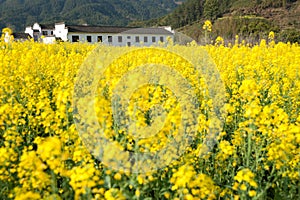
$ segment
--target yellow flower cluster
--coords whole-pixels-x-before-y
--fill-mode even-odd
[[[211,21],[207,20],[204,22],[204,24],[202,28],[207,31],[210,32],[212,31],[212,25]]]
[[[210,177],[204,174],[200,173],[197,174],[193,167],[189,165],[183,165],[177,170],[173,170],[174,172],[170,181],[173,185],[171,189],[177,193],[173,197],[178,198],[182,197],[185,199],[191,200],[196,199],[215,199],[216,197],[214,193],[216,191],[216,187],[214,186],[214,182],[212,181]]]
[[[224,45],[224,39],[222,37],[218,36],[215,41],[215,45]]]
[[[272,31],[271,31],[268,36],[268,39],[272,41],[272,39],[273,41],[275,37],[275,33]]]
[[[254,189],[258,187],[258,184],[254,181],[255,175],[248,169],[242,169],[244,170],[240,170],[234,178],[237,182],[234,183],[233,188],[234,190],[247,191],[249,187],[255,188]],[[256,191],[254,190],[249,190],[248,194],[251,198],[252,197],[256,195]]]
[[[168,45],[157,56],[152,48],[140,52],[136,47],[99,47],[98,50],[113,58],[115,50],[133,50],[116,60],[103,72],[103,79],[99,80],[95,102],[96,115],[100,128],[104,130],[104,137],[129,154],[159,152],[179,135],[182,117],[181,100],[169,86],[156,84],[145,84],[133,90],[130,96],[127,109],[120,114],[121,118],[118,124],[112,110],[119,111],[118,106],[111,101],[115,87],[122,81],[129,86],[137,84],[134,71],[145,63],[159,63],[165,66],[170,66],[184,77],[192,85],[198,104],[187,109],[193,118],[193,109],[198,108],[197,123],[189,120],[184,130],[194,129],[193,135],[188,147],[181,147],[182,155],[168,165],[153,172],[137,174],[105,165],[92,154],[99,149],[91,149],[86,145],[95,142],[80,137],[76,128],[73,103],[74,87],[80,66],[96,47],[95,45],[62,43],[50,45],[31,42],[0,42],[0,199],[169,199],[266,199],[270,198],[283,199],[299,199],[300,163],[300,73],[300,48],[298,44],[268,43],[264,40],[253,46],[238,43],[225,46],[222,38],[217,38],[218,45],[199,46],[195,45],[184,46]],[[227,114],[221,116],[223,121],[221,133],[208,140],[214,121],[211,115],[214,106],[219,104],[211,99],[208,83],[217,88],[217,78],[222,80],[226,93],[226,101],[220,111],[225,110]],[[167,51],[183,52],[196,58],[203,58],[202,51],[206,50],[216,64],[219,76],[212,75],[210,79],[196,72],[192,63]],[[111,151],[114,162],[120,160],[120,155]],[[124,163],[130,165],[139,164],[137,157],[132,156],[132,163]],[[207,22],[204,30],[211,31],[211,25]],[[153,124],[153,132],[146,130],[146,127]],[[207,146],[210,152],[203,153],[203,146]],[[143,160],[139,163],[151,163],[151,160]],[[123,79],[131,71],[133,75]],[[166,82],[174,82],[171,76]],[[90,106],[83,102],[81,106]],[[132,123],[136,126],[125,126]],[[133,130],[143,134],[135,134]],[[88,126],[86,132],[90,131]]]

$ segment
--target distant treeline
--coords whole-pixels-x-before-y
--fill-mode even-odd
[[[104,0],[46,0],[48,1],[40,0],[0,0],[0,28],[6,27],[8,26],[16,31],[23,31],[26,25],[31,25],[35,22],[46,23],[52,23],[60,21],[64,21],[70,24],[80,24],[103,25],[118,25],[125,26],[130,22],[136,20],[146,20],[163,16],[172,11],[178,5],[172,0]]]

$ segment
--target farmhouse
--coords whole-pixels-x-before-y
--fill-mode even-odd
[[[36,41],[42,40],[45,43],[52,43],[58,39],[63,41],[76,42],[84,42],[93,43],[102,42],[102,43],[114,46],[132,46],[130,45],[138,46],[142,44],[145,46],[149,46],[154,45],[160,42],[166,42],[168,38],[174,41],[174,31],[172,31],[170,27],[140,28],[125,27],[109,26],[99,26],[77,25],[67,25],[64,23],[56,23],[52,25],[44,25],[36,23],[31,27],[26,27],[25,33],[29,34]]]

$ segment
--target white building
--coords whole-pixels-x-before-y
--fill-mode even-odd
[[[174,41],[174,33],[170,27],[144,28],[117,27],[115,26],[98,26],[76,25],[78,26],[71,25],[69,26],[64,23],[57,23],[53,25],[40,25],[36,23],[31,27],[27,27],[24,33],[28,33],[30,35],[37,41],[42,39],[46,43],[51,43],[58,39],[63,41],[78,42],[85,42],[94,43],[101,42],[105,44],[116,46],[132,46],[130,45],[138,46],[142,44],[145,46],[150,46],[156,44],[160,42],[166,42],[168,37]]]

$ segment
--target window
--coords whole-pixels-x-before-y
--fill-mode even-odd
[[[48,31],[42,31],[42,35],[48,35]]]
[[[135,38],[135,42],[138,43],[140,42],[139,36],[136,36]]]
[[[118,36],[118,42],[121,43],[122,43],[122,36]]]
[[[127,36],[127,39],[131,39],[131,36]]]
[[[111,43],[112,43],[112,36],[108,36],[108,42]]]
[[[102,36],[98,36],[97,39],[98,42],[102,42],[103,41]]]
[[[152,41],[153,43],[156,42],[156,37],[152,37]]]
[[[72,38],[72,42],[79,42],[79,36],[77,35],[73,35]]]
[[[162,35],[160,38],[160,42],[164,42],[164,39]]]
[[[87,36],[86,38],[87,42],[91,43],[92,41],[92,37],[91,36]]]
[[[53,35],[53,31],[51,31],[51,35]]]
[[[144,42],[147,43],[148,41],[148,37],[146,35],[144,38]]]

